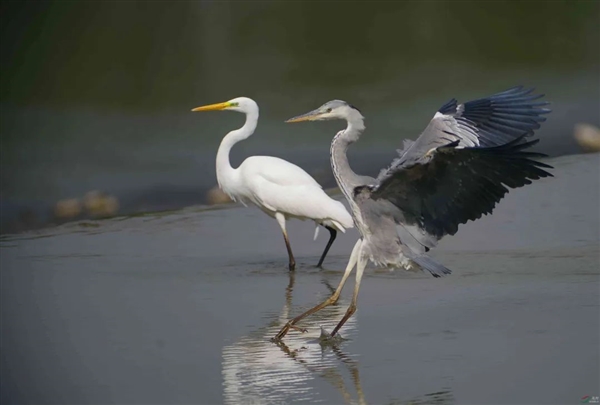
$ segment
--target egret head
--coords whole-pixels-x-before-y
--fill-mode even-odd
[[[245,113],[247,114],[254,111],[258,112],[258,107],[257,103],[253,100],[249,98],[245,97],[238,97],[225,102],[208,105],[203,106],[192,109],[193,112],[200,111],[229,110],[234,111]]]
[[[344,119],[350,121],[357,118],[364,119],[359,110],[355,107],[344,101],[338,100],[333,100],[324,104],[320,107],[314,110],[287,120],[286,123],[292,123],[306,121]]]

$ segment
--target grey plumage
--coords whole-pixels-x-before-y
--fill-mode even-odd
[[[455,235],[460,225],[492,213],[497,203],[512,189],[522,187],[537,179],[552,176],[547,170],[553,167],[534,159],[546,157],[542,154],[528,151],[539,140],[528,140],[545,120],[548,102],[538,101],[544,95],[533,95],[533,89],[525,89],[519,86],[494,95],[460,104],[454,99],[444,104],[415,141],[406,141],[397,158],[374,179],[353,173],[346,155],[347,147],[358,140],[364,129],[364,117],[356,108],[341,100],[333,100],[306,114],[292,118],[288,122],[340,119],[347,120],[347,128],[334,136],[331,146],[331,160],[334,176],[351,209],[355,224],[361,236],[352,253],[342,281],[332,298],[292,320],[276,337],[281,338],[291,326],[304,317],[335,301],[353,267],[357,266],[355,290],[351,305],[346,315],[331,334],[334,335],[356,308],[356,298],[367,258],[379,266],[426,271],[436,278],[452,272],[426,254],[445,235]]]
[[[398,208],[395,219],[403,229],[399,234],[401,241],[406,241],[413,253],[423,253],[433,247],[444,235],[455,235],[459,225],[491,213],[496,205],[511,188],[521,187],[535,180],[552,175],[545,170],[552,167],[532,159],[546,155],[524,151],[539,141],[526,141],[546,118],[541,115],[550,113],[546,102],[534,102],[543,95],[531,95],[532,89],[527,90],[517,87],[486,98],[459,104],[454,99],[442,106],[434,118],[416,141],[407,143],[399,158],[394,160],[389,168],[383,170],[377,178],[377,185],[369,188],[370,198],[381,205],[391,203]],[[413,243],[413,237],[420,244],[420,248]]]
[[[499,146],[457,148],[459,140],[437,148],[434,154],[424,157],[412,164],[399,165],[378,178],[378,185],[370,189],[372,199],[392,202],[402,213],[402,223],[417,225],[431,235],[439,239],[446,235],[454,235],[458,229],[458,225],[480,218],[483,214],[491,214],[495,206],[511,188],[519,188],[535,180],[553,175],[542,169],[551,166],[531,159],[545,156],[541,154],[523,151],[539,141],[522,142],[523,136]]]
[[[454,99],[443,105],[416,141],[405,141],[404,148],[388,168],[382,170],[377,178],[361,184],[346,179],[356,180],[357,175],[347,170],[335,176],[342,190],[351,189],[350,197],[359,230],[367,243],[365,247],[372,261],[379,265],[408,268],[429,267],[430,259],[416,259],[436,245],[443,236],[456,234],[459,225],[491,213],[496,205],[511,188],[521,187],[537,179],[552,175],[545,170],[552,167],[532,159],[546,155],[525,151],[539,141],[526,141],[546,118],[542,115],[550,113],[547,102],[537,102],[543,95],[532,95],[532,89],[515,88],[491,96],[459,105]],[[337,100],[326,104],[319,110],[342,107],[351,108],[349,104]],[[353,140],[359,137],[347,129],[336,136],[335,145],[345,135]],[[354,122],[362,121],[362,115],[350,113],[349,130]]]
[[[547,114],[551,111],[545,107],[549,102],[533,102],[543,97],[543,95],[532,95],[533,89],[524,89],[520,85],[503,92],[484,98],[459,104],[453,99],[444,104],[416,141],[405,140],[404,148],[399,155],[385,171],[392,170],[399,165],[418,160],[432,148],[443,146],[454,141],[458,141],[458,147],[488,147],[501,145],[521,137],[530,137],[546,119],[543,115]]]

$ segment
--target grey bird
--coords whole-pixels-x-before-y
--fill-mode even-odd
[[[345,283],[356,264],[356,283],[351,303],[344,316],[332,332],[331,337],[335,336],[345,322],[356,310],[356,303],[362,276],[368,261],[383,267],[425,271],[436,277],[451,274],[450,270],[426,254],[444,235],[455,235],[460,224],[479,219],[482,215],[491,214],[497,203],[512,189],[522,187],[537,179],[553,176],[545,170],[553,167],[535,160],[546,155],[525,150],[536,144],[540,140],[529,140],[550,110],[544,107],[550,103],[538,101],[543,95],[532,95],[533,90],[519,86],[484,98],[459,104],[454,98],[442,106],[416,141],[404,141],[404,147],[397,158],[375,178],[356,174],[351,168],[346,153],[348,146],[357,141],[365,128],[363,115],[357,108],[343,101],[333,100],[310,112],[285,121],[292,122],[341,119],[347,121],[347,127],[335,135],[331,144],[331,165],[337,184],[349,203],[354,221],[361,237],[355,244],[340,284],[331,297],[288,322],[273,340],[281,340],[291,328],[302,330],[294,325],[304,318],[337,301]]]

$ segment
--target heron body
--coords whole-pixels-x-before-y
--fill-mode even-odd
[[[318,264],[321,265],[338,231],[343,231],[354,226],[352,218],[342,203],[331,198],[325,193],[320,184],[300,167],[277,157],[263,156],[254,156],[246,158],[238,168],[232,167],[229,158],[230,151],[235,144],[251,136],[256,128],[259,115],[258,105],[252,99],[241,97],[226,102],[196,108],[192,111],[229,110],[246,113],[245,124],[239,129],[229,132],[223,139],[218,150],[216,160],[216,173],[219,186],[229,197],[246,205],[254,204],[268,215],[276,219],[281,227],[288,252],[290,270],[295,269],[295,262],[286,229],[286,220],[293,218],[304,220],[311,219],[319,226],[326,227],[330,232],[330,238]]]
[[[331,162],[335,179],[350,205],[354,220],[361,237],[356,243],[339,286],[329,299],[288,322],[274,339],[280,339],[301,319],[337,301],[345,282],[355,265],[357,269],[353,298],[346,314],[332,332],[332,337],[356,310],[356,303],[362,275],[368,260],[380,266],[410,270],[423,270],[435,277],[451,274],[450,270],[426,254],[443,236],[456,234],[459,225],[491,213],[497,204],[510,189],[519,188],[541,178],[553,176],[545,170],[552,167],[533,159],[546,156],[525,150],[539,141],[528,141],[550,110],[543,107],[549,103],[537,101],[543,95],[531,95],[532,90],[517,87],[494,95],[462,104],[453,99],[441,107],[416,141],[407,141],[396,159],[375,178],[358,175],[350,167],[346,153],[348,146],[357,141],[364,130],[364,118],[358,109],[343,101],[333,100],[308,113],[292,118],[288,122],[341,119],[347,122],[346,129],[337,133],[331,144]]]

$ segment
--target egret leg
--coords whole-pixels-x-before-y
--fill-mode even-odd
[[[289,270],[294,272],[296,263],[292,251],[290,243],[288,237],[286,229],[286,221],[284,215],[278,212],[275,216],[281,228],[286,246],[289,258]]]
[[[328,306],[336,303],[340,295],[344,285],[352,270],[356,264],[361,251],[362,239],[359,239],[356,243],[353,249],[347,266],[341,281],[334,293],[328,299],[287,322],[279,332],[273,339],[275,341],[279,341],[286,335],[290,328],[296,329],[295,324],[306,317]]]
[[[324,227],[329,231],[330,235],[330,238],[325,248],[317,265],[317,267],[321,267],[325,258],[337,235],[337,232],[334,228],[327,226]]]
[[[356,309],[356,304],[360,286],[361,281],[364,270],[367,264],[367,258],[362,254],[362,250],[361,248],[358,255],[358,259],[356,275],[355,286],[353,295],[351,303],[345,315],[331,333],[331,337],[333,337],[351,316],[355,313]]]

